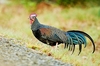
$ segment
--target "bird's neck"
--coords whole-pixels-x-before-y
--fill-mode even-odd
[[[36,20],[32,23],[31,28],[33,30],[37,30],[40,25],[40,24],[37,18],[34,19]]]

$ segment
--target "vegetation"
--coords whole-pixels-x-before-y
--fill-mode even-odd
[[[25,1],[23,0],[20,4],[18,0],[16,1],[11,1],[7,4],[1,4],[0,7],[0,34],[11,38],[15,38],[19,40],[21,40],[26,43],[26,46],[33,49],[38,50],[49,55],[53,56],[53,57],[63,61],[66,62],[74,64],[76,66],[99,66],[100,64],[99,60],[100,56],[100,23],[100,6],[86,7],[78,7],[78,5],[77,5],[73,7],[61,7],[60,5],[44,3],[45,2],[41,2],[37,4],[36,2],[31,2],[31,0],[28,2],[23,2]],[[58,49],[52,49],[52,47],[46,45],[38,41],[32,34],[30,27],[29,19],[28,18],[31,12],[32,14],[33,12],[37,13],[38,16],[37,16],[40,22],[49,25],[54,26],[58,28],[66,31],[68,30],[75,29],[84,31],[88,33],[94,39],[96,46],[96,51],[93,55],[92,52],[92,45],[89,40],[88,42],[88,46],[87,47],[82,49],[83,50],[81,54],[78,57],[78,46],[77,46],[75,51],[73,55],[71,55],[71,52],[66,49],[63,49],[63,45],[60,45]],[[90,2],[89,4],[86,5],[90,5]],[[47,1],[49,0],[44,0]],[[57,0],[59,1],[61,0]],[[25,0],[26,1],[28,0]]]
[[[41,2],[45,2],[49,3],[48,2],[56,3],[56,4],[65,6],[72,5],[70,6],[78,4],[79,6],[79,4],[83,5],[87,5],[87,2],[89,5],[89,2],[92,6],[93,5],[95,4],[100,5],[99,2],[99,0],[27,0],[29,1],[25,0],[20,0],[22,1],[15,0],[16,2],[21,3],[26,5],[26,2],[28,6],[29,5],[33,3],[34,2],[38,3],[37,4]]]

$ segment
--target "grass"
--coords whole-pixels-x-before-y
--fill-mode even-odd
[[[53,51],[52,47],[46,45],[38,41],[32,34],[30,27],[29,19],[28,18],[30,13],[32,13],[28,11],[30,10],[26,10],[26,6],[25,8],[21,5],[0,5],[0,34],[11,38],[15,38],[19,40],[21,40],[26,43],[27,47],[40,51],[49,55],[49,54],[55,58],[60,60],[64,62],[71,63],[76,66],[100,66],[99,57],[100,59],[100,51],[99,53],[100,47],[100,32],[97,31],[100,31],[100,13],[100,7],[95,7],[83,8],[71,7],[67,9],[67,8],[64,9],[58,6],[56,6],[50,7],[50,10],[46,9],[38,11],[37,9],[36,13],[38,14],[37,18],[38,18],[40,22],[44,24],[53,26],[66,31],[68,30],[75,29],[84,31],[88,33],[94,39],[96,46],[96,51],[93,55],[92,52],[92,47],[90,41],[88,41],[88,45],[87,47],[82,49],[83,50],[81,54],[79,56],[78,53],[78,46],[77,46],[75,51],[73,55],[71,55],[71,52],[66,49],[63,49],[63,45],[60,45],[58,49],[54,49]]]

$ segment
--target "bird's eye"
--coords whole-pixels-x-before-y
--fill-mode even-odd
[[[31,19],[34,19],[35,17],[36,16],[31,16]]]
[[[31,21],[33,19],[35,19],[35,16],[30,16]]]
[[[33,14],[29,17],[32,19],[33,19],[37,16],[34,14]]]

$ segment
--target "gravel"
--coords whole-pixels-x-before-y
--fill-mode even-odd
[[[0,66],[73,66],[71,64],[60,62],[62,61],[57,60],[50,56],[48,56],[35,50],[28,48],[25,46],[20,44],[21,42],[15,39],[9,39],[2,36],[0,36],[0,64],[1,62]]]

